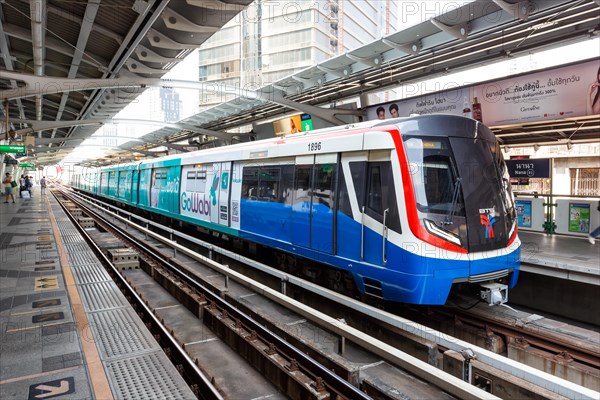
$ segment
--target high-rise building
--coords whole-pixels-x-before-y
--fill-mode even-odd
[[[230,85],[254,89],[264,86],[312,65],[326,60],[393,32],[397,29],[398,7],[396,0],[313,0],[307,1],[271,0],[257,0],[203,44],[199,51],[199,81],[214,83],[214,90],[205,90],[200,99],[201,109],[229,100],[235,96],[220,94],[218,85]]]
[[[181,102],[179,94],[177,91],[171,88],[160,88],[161,110],[163,114],[163,122],[178,122],[181,118]]]

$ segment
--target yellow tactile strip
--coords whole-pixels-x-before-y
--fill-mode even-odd
[[[74,313],[73,317],[81,342],[82,349],[87,365],[95,399],[112,400],[113,396],[96,344],[96,340],[92,339],[93,331],[89,325],[77,287],[74,280],[73,275],[58,228],[56,220],[48,200],[45,200],[53,228],[55,241],[59,256],[60,261],[62,268],[66,287]]]

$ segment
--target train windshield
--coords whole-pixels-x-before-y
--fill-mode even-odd
[[[506,246],[515,228],[515,213],[506,170],[498,145],[482,139],[459,137],[431,137],[409,136],[404,140],[415,197],[419,221],[429,233],[471,251],[481,251],[497,249]]]
[[[461,181],[458,176],[457,169],[447,138],[421,138],[413,137],[407,139],[405,143],[418,211],[422,213],[442,214],[448,223],[456,215],[464,215],[464,203],[460,187]]]

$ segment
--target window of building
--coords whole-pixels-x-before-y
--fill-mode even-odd
[[[586,196],[600,196],[600,168],[570,168],[571,191],[571,195]]]

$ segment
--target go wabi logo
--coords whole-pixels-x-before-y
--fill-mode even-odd
[[[210,213],[210,204],[203,193],[193,192],[189,194],[187,192],[183,192],[181,196],[181,206],[182,210],[194,213],[208,216]]]

